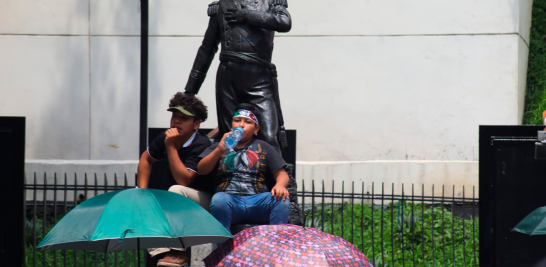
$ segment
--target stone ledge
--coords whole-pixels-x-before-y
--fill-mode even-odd
[[[465,197],[471,197],[475,189],[475,197],[478,198],[479,180],[479,161],[406,161],[398,160],[388,161],[382,160],[380,161],[354,161],[332,162],[297,162],[296,173],[299,192],[305,187],[305,191],[311,191],[314,179],[316,193],[322,191],[322,181],[324,181],[324,189],[327,193],[332,191],[332,181],[334,181],[334,192],[341,192],[343,180],[345,184],[345,193],[351,192],[352,183],[355,183],[355,193],[362,193],[362,183],[364,183],[364,192],[371,192],[373,182],[375,194],[381,193],[383,182],[385,186],[385,193],[390,195],[393,183],[395,187],[394,194],[401,194],[401,188],[404,183],[405,195],[411,194],[412,183],[415,187],[415,195],[422,195],[421,188],[425,186],[424,195],[432,196],[432,186],[435,186],[434,196],[442,196],[442,186],[445,186],[445,197],[453,196],[453,187],[455,187],[455,197],[463,197],[463,186],[465,190]]]

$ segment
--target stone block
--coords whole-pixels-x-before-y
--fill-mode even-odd
[[[2,102],[0,109],[1,116],[26,116],[26,131],[25,159],[86,159],[89,155],[89,122],[90,118],[89,101],[89,74],[88,37],[72,36],[0,36],[0,46],[7,49],[0,49],[0,89],[0,98]]]
[[[92,35],[135,35],[140,36],[140,26],[141,22],[140,1],[126,0],[92,0],[90,3],[91,12],[90,13],[90,30]]]
[[[140,156],[139,147],[140,99],[140,37],[91,37],[91,92],[90,96],[91,112],[90,130],[91,144],[90,159],[111,160],[138,160]]]
[[[203,259],[207,257],[210,253],[216,249],[216,245],[214,244],[203,244],[205,245],[200,245],[191,247],[191,262],[190,266],[205,266]]]
[[[280,95],[286,128],[298,130],[298,161],[316,162],[321,161],[410,160],[473,161],[478,160],[478,126],[483,124],[494,125],[515,125],[521,122],[518,112],[520,108],[519,88],[518,45],[521,38],[515,35],[367,37],[293,37],[277,38],[273,62],[277,65]]]
[[[62,34],[79,35],[88,34],[89,30],[89,0],[79,0],[77,1],[71,0],[40,1],[36,0],[4,0],[0,2],[0,33],[5,34],[37,34],[58,35]]]

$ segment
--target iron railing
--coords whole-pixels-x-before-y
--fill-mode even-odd
[[[397,266],[479,266],[478,216],[479,200],[475,197],[476,189],[472,187],[471,199],[466,197],[465,186],[458,191],[454,185],[447,191],[444,185],[437,192],[433,184],[430,196],[425,195],[425,186],[408,186],[389,184],[390,192],[386,192],[384,183],[370,183],[370,190],[366,192],[364,181],[360,186],[360,193],[355,193],[354,181],[350,187],[350,192],[345,192],[345,183],[342,182],[341,192],[325,192],[324,180],[321,184],[321,190],[316,190],[314,180],[311,185],[311,190],[307,190],[302,180],[300,187],[302,192],[298,192],[304,212],[305,225],[343,238],[357,246],[376,267]],[[457,197],[455,192],[460,192],[461,196]],[[332,189],[336,182],[332,181]],[[397,188],[400,194],[395,194]],[[380,192],[375,191],[379,186]],[[408,194],[406,189],[411,190]]]
[[[350,191],[345,191],[345,183],[342,182],[341,192],[335,192],[333,180],[331,190],[326,190],[324,180],[317,186],[312,181],[310,191],[301,180],[298,193],[299,203],[304,213],[305,225],[346,239],[363,252],[376,267],[398,266],[478,266],[479,251],[478,234],[478,207],[479,201],[475,196],[476,189],[472,186],[472,197],[467,199],[464,186],[461,196],[456,196],[455,186],[447,190],[444,185],[436,193],[434,185],[430,195],[425,195],[425,186],[409,186],[379,183],[361,184],[356,193],[354,182],[350,187]],[[116,175],[110,176],[86,175],[82,178],[65,174],[61,177],[35,174],[24,186],[27,191],[25,219],[27,223],[25,230],[26,266],[136,266],[137,259],[135,250],[105,253],[81,251],[42,251],[35,247],[61,217],[87,198],[110,191],[132,188],[136,185],[136,176],[132,182],[125,174],[122,178]],[[143,250],[140,258],[145,259]]]
[[[35,248],[39,242],[62,216],[89,197],[112,191],[133,188],[136,181],[130,186],[128,178],[125,174],[121,184],[118,177],[114,174],[112,185],[108,184],[111,180],[105,175],[100,179],[95,173],[91,179],[85,174],[83,184],[79,184],[77,174],[68,179],[66,172],[61,179],[54,174],[52,183],[48,183],[49,178],[45,173],[40,184],[35,172],[31,183],[25,183],[25,188],[27,192],[25,218],[26,224],[25,230],[26,266],[104,266],[144,266],[137,264],[137,255],[135,250],[105,253],[82,251],[44,251]],[[31,201],[28,200],[29,190],[33,196]],[[143,253],[141,250],[141,259],[144,259]],[[42,196],[37,196],[40,191]]]

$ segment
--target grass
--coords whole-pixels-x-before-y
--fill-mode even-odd
[[[524,120],[524,124],[542,125],[542,114],[546,109],[546,0],[534,0],[532,12],[532,24],[530,38],[529,58],[527,78],[527,87]]]

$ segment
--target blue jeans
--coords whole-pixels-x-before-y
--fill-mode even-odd
[[[284,200],[278,200],[268,192],[249,196],[242,196],[227,194],[223,192],[218,192],[212,198],[210,208],[211,213],[229,232],[232,224],[243,223],[258,224],[286,224],[288,221],[290,203],[288,199]]]

